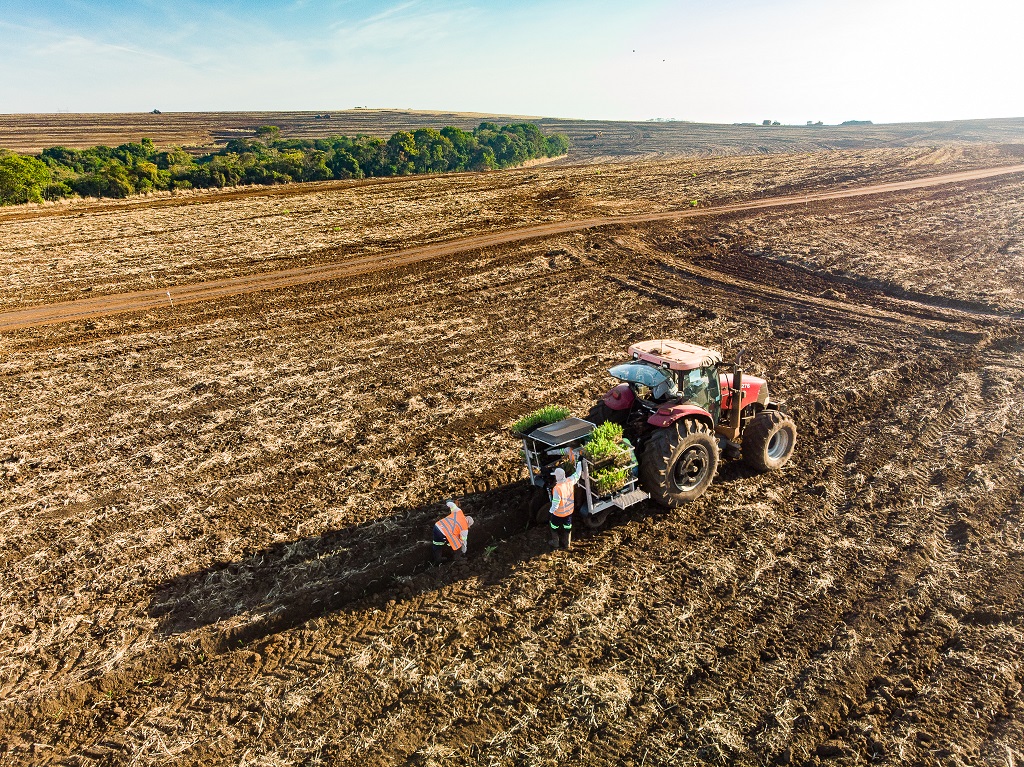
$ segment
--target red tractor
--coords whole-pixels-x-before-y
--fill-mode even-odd
[[[769,396],[766,380],[742,374],[742,351],[734,364],[724,363],[720,352],[673,340],[650,340],[629,347],[632,360],[609,369],[610,374],[620,382],[594,406],[586,420],[597,425],[610,420],[622,425],[625,435],[636,449],[641,487],[661,506],[676,507],[698,498],[713,481],[721,455],[740,458],[757,471],[776,470],[788,462],[794,451],[797,433],[794,421]]]

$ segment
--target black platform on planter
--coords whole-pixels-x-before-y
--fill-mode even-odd
[[[535,429],[528,436],[532,439],[552,447],[558,447],[575,442],[587,436],[596,428],[594,424],[578,418],[570,417],[559,422]]]

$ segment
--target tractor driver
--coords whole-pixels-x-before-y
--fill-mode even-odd
[[[687,372],[685,376],[681,376],[683,385],[683,398],[685,402],[695,404],[705,409],[709,409],[710,403],[709,386],[709,382],[707,374],[704,368],[697,368]]]
[[[659,383],[655,384],[651,390],[652,398],[655,402],[661,402],[665,400],[675,398],[678,394],[678,387],[674,375],[669,374],[665,375],[664,380]]]
[[[678,396],[679,392],[675,376],[667,371],[656,369],[652,372],[648,372],[647,382],[642,383],[638,382],[633,384],[635,394],[640,399],[650,403],[659,404]]]

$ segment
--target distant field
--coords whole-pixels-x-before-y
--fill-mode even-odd
[[[647,156],[745,154],[938,145],[954,142],[1024,144],[1024,118],[840,127],[774,127],[719,125],[681,122],[671,123],[594,121],[473,113],[357,109],[341,111],[308,112],[259,112],[87,114],[0,115],[0,148],[34,154],[49,146],[87,147],[98,144],[115,145],[149,136],[159,146],[177,145],[192,148],[208,148],[238,137],[251,136],[258,125],[277,124],[285,137],[317,138],[330,135],[362,133],[385,137],[397,130],[450,125],[469,130],[485,120],[504,122],[527,119],[540,125],[547,132],[563,132],[574,142],[569,161]],[[317,114],[331,114],[330,119],[317,119]]]

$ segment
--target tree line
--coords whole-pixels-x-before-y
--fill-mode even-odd
[[[99,146],[79,150],[53,146],[34,156],[0,151],[0,204],[38,202],[74,196],[119,198],[152,191],[236,186],[242,184],[266,184],[497,169],[518,166],[534,158],[562,156],[568,151],[569,141],[562,133],[545,136],[535,124],[526,123],[499,125],[486,121],[470,132],[453,127],[395,132],[388,140],[365,135],[331,137],[323,139],[284,139],[275,125],[257,128],[255,138],[231,140],[218,152],[195,156],[179,148],[160,150],[148,139],[115,147]]]

